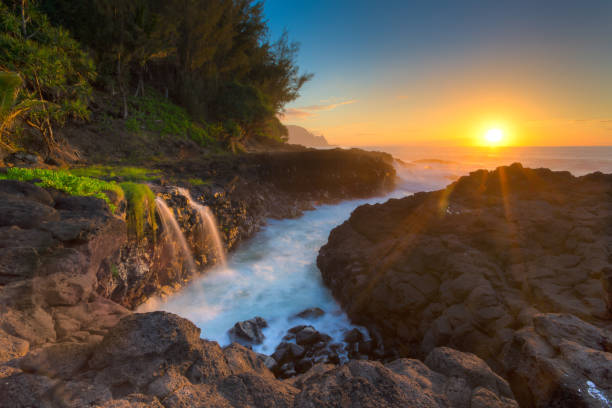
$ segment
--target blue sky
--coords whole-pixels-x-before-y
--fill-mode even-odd
[[[593,144],[612,144],[609,119],[612,115],[612,1],[470,1],[289,1],[267,0],[264,5],[272,39],[276,38],[287,28],[291,39],[302,43],[298,61],[302,70],[316,74],[314,79],[304,87],[301,98],[288,106],[285,123],[296,123],[319,132],[338,143],[367,144],[374,142],[397,142],[434,143],[451,139],[462,145],[472,138],[471,132],[487,121],[501,121],[524,144],[527,136],[543,141],[574,123],[563,135],[569,139],[585,132],[593,133]]]

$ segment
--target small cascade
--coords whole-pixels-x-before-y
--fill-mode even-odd
[[[177,188],[178,192],[187,199],[188,203],[200,216],[202,221],[201,239],[203,242],[206,238],[205,232],[206,230],[212,239],[214,248],[217,258],[222,266],[226,266],[226,261],[225,252],[214,214],[212,212],[208,206],[202,205],[193,199],[189,191],[184,188]]]
[[[182,231],[173,213],[161,197],[157,197],[155,201],[158,213],[160,217],[164,230],[172,236],[174,240],[179,246],[191,271],[195,271],[195,264],[193,256]]]

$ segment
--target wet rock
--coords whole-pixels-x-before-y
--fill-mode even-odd
[[[309,345],[313,344],[319,340],[320,334],[314,327],[310,326],[306,326],[296,333],[296,343],[300,345]]]
[[[302,330],[303,329],[307,327],[306,325],[297,325],[299,326],[295,326],[289,329],[288,332],[291,334],[296,334]]]
[[[345,342],[350,343],[356,343],[362,340],[363,339],[363,335],[360,330],[359,330],[355,328],[350,330],[346,333],[345,334],[343,338]]]
[[[236,323],[232,329],[228,332],[231,340],[244,345],[254,345],[263,343],[264,336],[262,329],[268,326],[267,322],[262,317],[254,317],[256,318]]]
[[[317,307],[312,307],[314,308],[309,308],[304,310],[299,313],[298,313],[293,317],[296,317],[304,319],[315,319],[323,316],[325,313],[323,310]]]

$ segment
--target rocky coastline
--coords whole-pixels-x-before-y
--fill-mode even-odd
[[[17,181],[0,181],[0,407],[366,407],[389,406],[459,407],[576,406],[602,406],[608,397],[612,343],[604,280],[610,258],[611,176],[596,174],[579,178],[543,170],[528,170],[517,165],[492,172],[476,172],[443,190],[356,209],[350,219],[333,231],[318,260],[324,279],[354,321],[369,328],[368,338],[357,329],[346,333],[343,345],[331,342],[330,337],[307,325],[292,327],[271,357],[253,352],[248,345],[261,340],[262,318],[237,323],[230,333],[236,342],[223,349],[190,321],[166,312],[134,313],[130,310],[151,296],[172,292],[194,277],[166,230],[145,226],[145,235],[138,241],[128,234],[122,200],[115,203],[120,210],[113,215],[104,201],[90,197],[76,197]],[[391,189],[395,176],[389,155],[356,151],[331,150],[319,153],[292,152],[278,156],[254,155],[239,163],[221,159],[217,164],[188,162],[163,171],[170,175],[198,175],[214,182],[189,189],[193,198],[210,206],[218,220],[224,243],[230,249],[254,234],[268,217],[295,217],[315,204],[371,195]],[[576,273],[562,250],[540,237],[526,246],[537,253],[528,258],[514,258],[513,244],[504,234],[519,232],[498,227],[500,223],[518,226],[527,218],[534,228],[551,228],[550,217],[560,217],[571,226],[572,250],[582,267]],[[170,205],[201,267],[217,262],[210,248],[197,246],[194,211],[174,184],[164,182],[150,187]],[[560,297],[556,305],[536,289],[548,285],[558,285],[587,270],[588,274],[571,283],[575,300]],[[544,285],[539,274],[530,276],[525,259],[561,265]],[[433,268],[443,264],[442,272],[455,273],[448,265],[455,255],[470,278],[446,278]],[[426,300],[421,304],[411,304],[421,298],[405,291],[412,275],[414,286]],[[301,312],[302,317],[316,318],[324,312],[316,307]],[[445,303],[443,283],[464,284],[447,290],[453,301]],[[440,286],[425,297],[429,274]],[[495,181],[503,171],[506,184],[505,193]],[[485,231],[491,242],[478,241],[477,232]],[[514,274],[500,282],[498,277],[509,268]],[[510,259],[520,259],[524,268],[518,271]],[[508,207],[518,210],[508,219]],[[364,274],[370,281],[364,290]]]
[[[156,194],[164,198],[170,205],[195,256],[198,269],[204,269],[218,261],[208,246],[197,240],[197,215],[176,187],[181,186],[189,188],[192,197],[210,208],[216,218],[225,248],[230,251],[257,232],[269,219],[296,218],[315,205],[334,203],[344,199],[369,197],[389,191],[394,187],[396,177],[392,157],[385,153],[367,152],[356,149],[348,150],[320,150],[300,148],[282,152],[245,154],[237,157],[212,157],[158,165],[164,176],[160,183],[150,186]],[[164,236],[155,238],[152,229],[144,227],[150,233],[142,240],[128,243],[121,251],[114,277],[109,265],[98,277],[98,293],[130,309],[134,308],[152,296],[168,294],[177,290],[193,277],[193,271],[188,268],[181,257],[168,257],[168,252],[173,252]],[[186,180],[193,177],[207,181],[204,185],[176,184],[169,180]]]
[[[365,205],[355,210],[349,219],[331,232],[328,243],[320,250],[317,262],[323,278],[352,320],[381,335],[386,349],[396,349],[402,357],[424,358],[438,347],[447,347],[475,354],[509,382],[521,407],[562,406],[601,407],[610,406],[612,398],[612,312],[610,279],[612,274],[612,176],[599,173],[576,177],[567,172],[523,168],[520,163],[490,171],[481,170],[461,178],[443,190],[418,194],[377,205]]]

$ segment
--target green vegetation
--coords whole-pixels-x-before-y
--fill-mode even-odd
[[[80,44],[71,37],[66,29],[52,25],[45,14],[41,12],[29,2],[6,1],[0,1],[0,71],[12,71],[18,73],[23,81],[23,88],[13,109],[13,118],[22,120],[16,122],[16,126],[25,126],[39,134],[49,151],[58,147],[52,128],[57,125],[62,126],[68,119],[77,120],[86,120],[89,116],[88,104],[92,89],[91,84],[96,77],[93,60],[83,51]]]
[[[72,168],[69,172],[75,175],[83,177],[91,177],[108,180],[113,179],[117,179],[123,181],[137,182],[157,180],[160,178],[161,174],[160,170],[148,169],[139,167],[123,166],[109,166],[95,165],[97,166],[80,167]]]
[[[16,113],[12,110],[19,92],[19,90],[22,84],[22,80],[18,74],[7,72],[0,72],[0,146],[9,147],[9,150],[13,150],[3,141],[3,135],[10,127],[12,124]]]
[[[0,119],[1,121],[13,106],[17,97],[22,81],[18,74],[9,72],[0,72]]]
[[[156,217],[155,195],[147,185],[130,182],[117,183],[113,181],[106,181],[74,174],[74,171],[22,168],[7,168],[6,172],[0,173],[0,180],[33,181],[36,185],[46,188],[53,188],[71,195],[92,196],[105,200],[113,213],[117,210],[116,206],[109,197],[109,193],[113,191],[119,199],[125,198],[127,202],[127,213],[128,233],[138,239],[143,238],[145,231],[145,226],[149,225],[154,232],[157,228]],[[117,168],[119,172],[123,171],[125,175],[140,176],[148,177],[150,170],[135,168]],[[93,167],[88,174],[95,176],[102,173],[102,167]]]
[[[196,142],[203,147],[215,147],[224,129],[219,127],[206,124],[202,126],[195,123],[186,110],[164,98],[153,90],[148,90],[145,96],[141,97],[134,97],[130,98],[131,115],[125,122],[126,128],[132,132],[139,133],[143,130],[154,132],[162,136],[171,136],[183,138],[188,138]]]
[[[110,118],[120,116],[129,132],[140,133],[144,130],[166,136],[190,138],[203,147],[217,149],[219,145],[234,152],[244,150],[244,145],[250,138],[284,140],[288,132],[276,118],[285,105],[298,97],[300,89],[312,76],[300,73],[296,63],[298,45],[289,41],[286,32],[275,42],[270,41],[262,3],[249,0],[133,0],[81,0],[77,2],[68,0],[0,0],[0,72],[9,71],[17,73],[23,82],[22,89],[12,109],[11,134],[13,139],[36,137],[45,146],[47,155],[62,148],[54,129],[63,127],[69,121],[78,123],[89,120],[94,87],[100,91],[95,98],[111,95]],[[0,92],[4,95],[15,95],[13,83],[9,86],[0,79]],[[102,111],[100,121],[104,122],[109,116]],[[9,104],[3,96],[2,109]],[[94,104],[99,109],[107,104]]]
[[[107,193],[111,191],[115,193],[120,197],[124,196],[122,188],[114,182],[107,182],[93,178],[76,176],[66,171],[56,170],[21,168],[8,168],[5,173],[0,173],[0,179],[4,179],[26,181],[35,181],[35,184],[45,188],[54,188],[72,195],[89,196],[93,196],[105,200],[113,213],[116,209],[116,207]]]
[[[156,214],[155,198],[154,194],[147,185],[130,182],[126,182],[119,184],[124,192],[128,204],[127,211],[128,233],[140,240],[145,234],[145,226],[149,225],[154,232],[157,228],[155,213]]]
[[[210,184],[210,181],[208,179],[207,181],[203,180],[200,178],[191,178],[187,180],[192,186],[197,186],[206,185]]]
[[[113,264],[112,264],[110,268],[112,277],[115,279],[117,279],[119,277],[119,273],[117,265]]]

